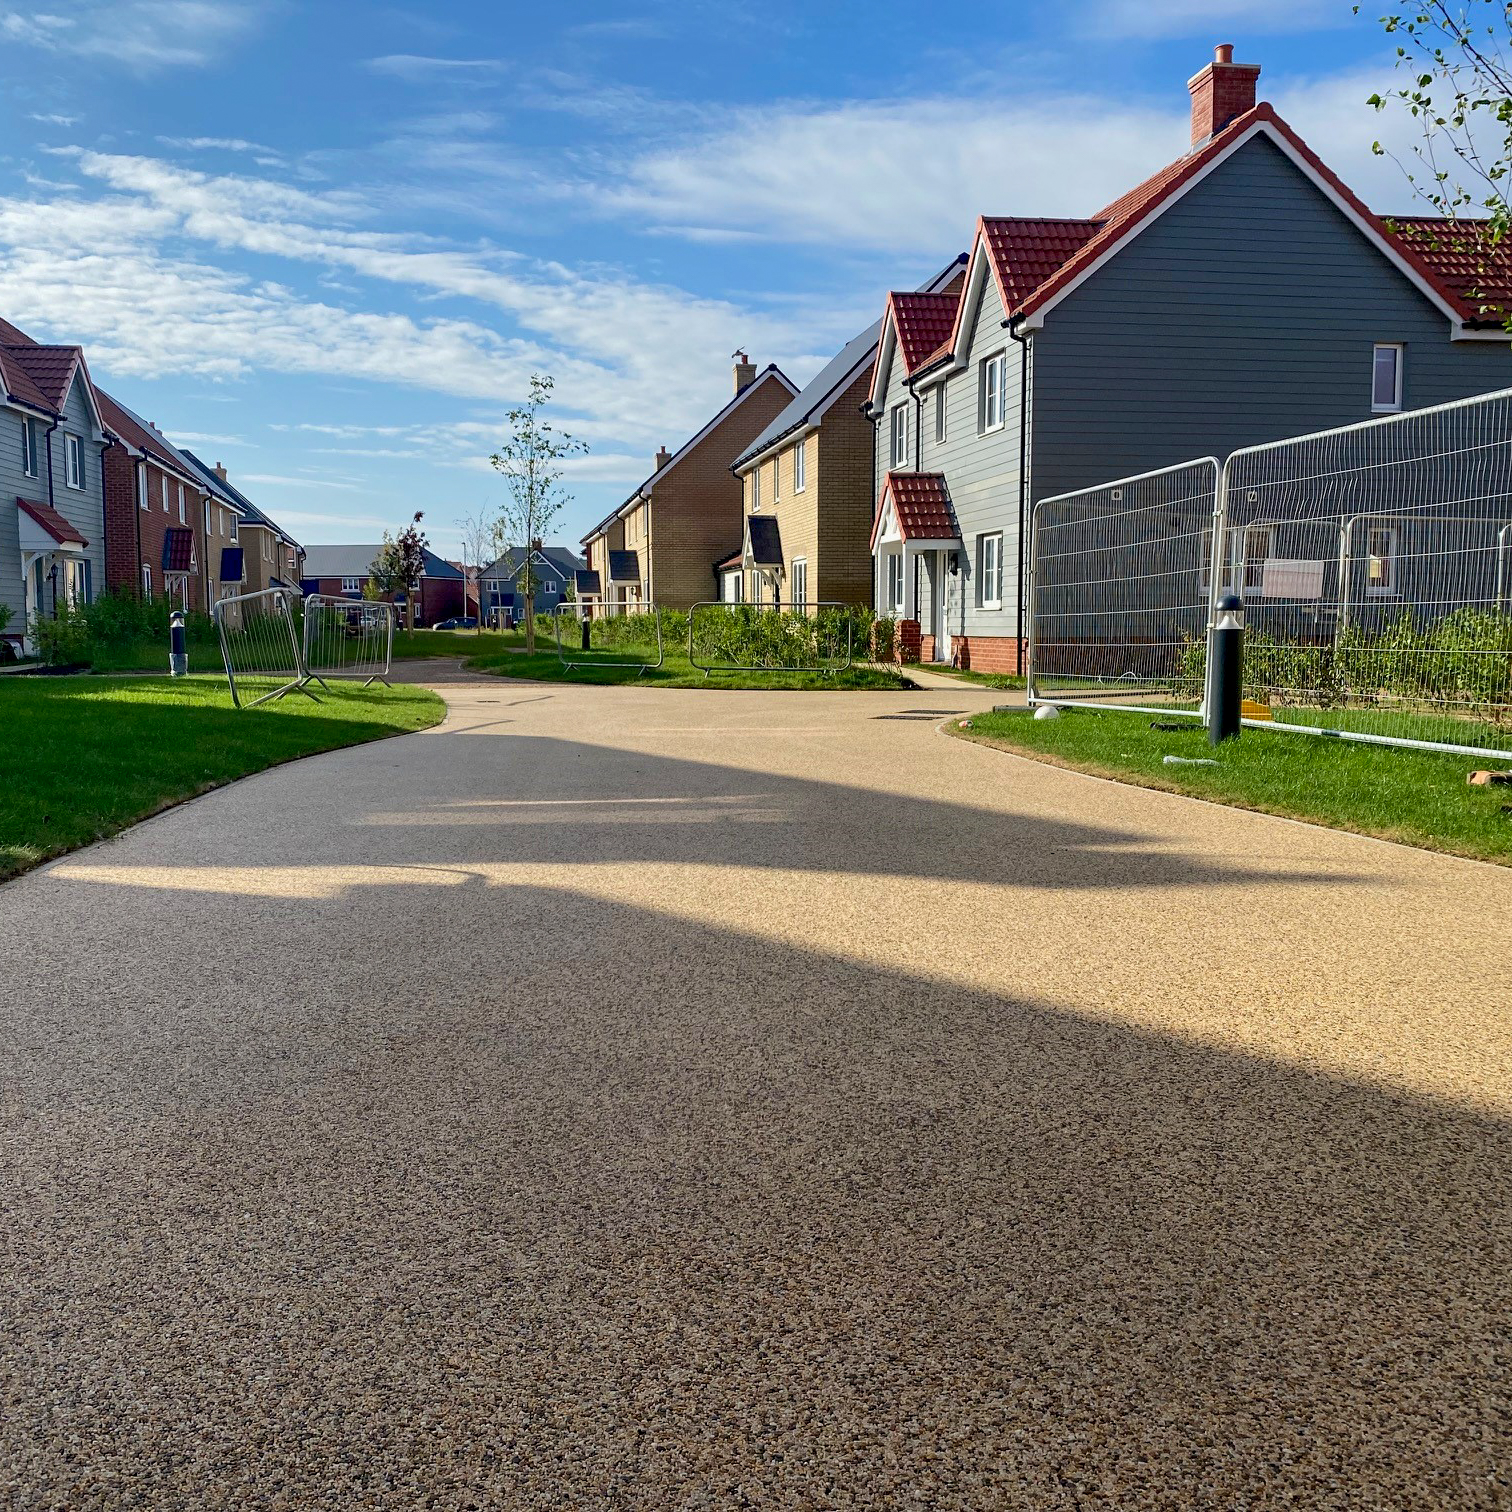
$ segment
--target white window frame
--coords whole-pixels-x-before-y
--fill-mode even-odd
[[[137,491],[140,510],[146,511],[150,510],[150,490],[148,474],[145,465],[139,463],[137,471],[138,486]]]
[[[773,455],[772,463],[773,467],[773,480],[772,499],[774,504],[780,502],[780,468],[781,452]]]
[[[760,569],[752,568],[750,576],[750,603],[757,608],[762,605],[762,573]]]
[[[181,481],[177,486],[178,521],[180,525],[186,525],[186,498],[184,486]]]
[[[889,465],[893,468],[907,467],[909,461],[908,432],[907,416],[908,404],[904,402],[893,406],[889,413]]]
[[[212,533],[212,519],[210,503],[208,499],[202,499],[202,529],[208,546]]]
[[[166,474],[160,474],[160,495],[162,512],[168,513],[170,508],[169,495],[169,480]]]
[[[142,597],[144,602],[151,603],[153,596],[152,579],[150,563],[141,563],[141,581]]]
[[[760,482],[761,470],[759,464],[752,470],[751,479],[752,490],[751,495],[751,510],[753,514],[761,509],[761,489]]]
[[[68,487],[77,490],[83,490],[83,443],[82,438],[71,433],[65,433],[65,480]]]
[[[23,472],[25,476],[32,478],[38,477],[39,471],[38,452],[35,422],[30,416],[22,416],[23,455]]]
[[[902,552],[891,552],[887,558],[887,603],[888,615],[895,618],[901,616],[904,606],[905,573]]]
[[[361,577],[343,576],[341,580],[341,589],[342,593],[362,592],[365,580]]]
[[[1405,364],[1405,344],[1398,342],[1379,342],[1373,346],[1371,377],[1371,413],[1393,413],[1401,411],[1403,407],[1404,372]],[[1388,402],[1378,400],[1376,380],[1380,357],[1385,351],[1394,355],[1394,382],[1392,399]]]
[[[801,439],[795,445],[793,451],[793,469],[794,477],[793,492],[796,494],[804,492],[806,488],[806,439]]]
[[[806,613],[808,601],[807,592],[807,575],[808,565],[806,557],[793,558],[791,566],[790,608],[796,613]]]
[[[936,444],[943,444],[947,438],[947,407],[946,403],[947,385],[942,382],[934,389],[934,440]]]
[[[1003,350],[982,359],[979,365],[979,431],[984,434],[1003,429],[1006,424],[1006,388],[1007,352]]]
[[[1398,564],[1400,557],[1400,532],[1397,526],[1366,524],[1366,590],[1369,597],[1395,597],[1399,594],[1398,581]],[[1387,539],[1388,551],[1383,555],[1373,551],[1374,537],[1384,535]],[[1372,582],[1373,568],[1377,561],[1381,562],[1385,570],[1381,583]]]
[[[1003,552],[1004,536],[1002,531],[978,534],[977,543],[977,565],[979,576],[980,607],[989,610],[1000,610],[1003,606],[1004,562]]]
[[[234,510],[230,511],[229,530],[230,540],[235,544],[240,544],[239,537],[239,516]]]

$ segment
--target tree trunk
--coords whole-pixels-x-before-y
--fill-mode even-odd
[[[535,648],[533,595],[525,597],[525,618],[526,654],[533,654]]]

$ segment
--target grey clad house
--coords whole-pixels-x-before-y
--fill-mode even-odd
[[[531,548],[529,556],[535,582],[533,600],[535,614],[550,614],[560,602],[569,597],[598,597],[597,589],[590,593],[583,592],[584,560],[565,547],[541,545]],[[481,614],[486,622],[522,618],[524,603],[519,580],[526,558],[523,550],[511,548],[479,573]]]
[[[0,602],[12,612],[3,636],[14,648],[31,649],[30,627],[39,619],[56,615],[62,605],[91,602],[105,586],[105,515],[102,453],[108,442],[81,347],[33,344],[0,321],[0,385],[4,389],[0,420]]]
[[[1512,386],[1502,315],[1471,296],[1462,258],[1430,234],[1387,229],[1256,92],[1259,66],[1235,64],[1227,47],[1191,81],[1192,137],[1188,153],[1086,220],[1004,217],[979,219],[960,299],[946,323],[936,301],[894,294],[885,320],[869,404],[877,435],[872,546],[876,604],[917,638],[922,657],[996,671],[1019,671],[1025,631],[1025,523],[1036,500],[1201,456]]]

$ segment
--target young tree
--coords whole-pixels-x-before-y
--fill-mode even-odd
[[[1405,80],[1401,86],[1372,95],[1368,102],[1378,111],[1405,110],[1421,132],[1411,165],[1399,163],[1414,194],[1437,214],[1453,222],[1486,221],[1484,226],[1448,228],[1439,235],[1453,237],[1453,250],[1475,256],[1483,272],[1486,259],[1512,227],[1508,191],[1512,160],[1512,4],[1505,0],[1417,0],[1410,9],[1381,16],[1381,24],[1396,41],[1396,67]],[[1376,155],[1391,155],[1379,140],[1372,145]]]
[[[482,571],[499,556],[501,549],[501,528],[499,519],[481,508],[476,514],[464,517],[456,522],[461,541],[464,578],[470,572],[473,576],[478,598],[478,620],[477,633],[481,634],[484,616]]]
[[[383,595],[394,596],[401,592],[405,594],[406,628],[413,631],[415,620],[415,597],[424,568],[428,541],[420,526],[424,513],[417,510],[411,523],[395,537],[385,531],[382,546],[370,572],[370,579]]]
[[[527,653],[534,650],[534,593],[538,584],[530,553],[541,546],[551,526],[572,496],[561,487],[562,462],[571,455],[587,453],[587,444],[556,428],[541,416],[554,386],[550,376],[532,375],[528,400],[507,413],[508,435],[490,461],[506,481],[507,499],[499,519],[502,547],[519,550],[523,564],[516,578],[517,590],[523,595]]]

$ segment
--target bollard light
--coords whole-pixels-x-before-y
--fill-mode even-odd
[[[183,609],[174,609],[170,616],[170,673],[172,677],[182,677],[187,675],[188,669],[185,624],[185,615]]]
[[[1244,606],[1242,599],[1230,593],[1219,600],[1213,636],[1213,664],[1208,715],[1210,744],[1217,745],[1240,734],[1242,709]]]

